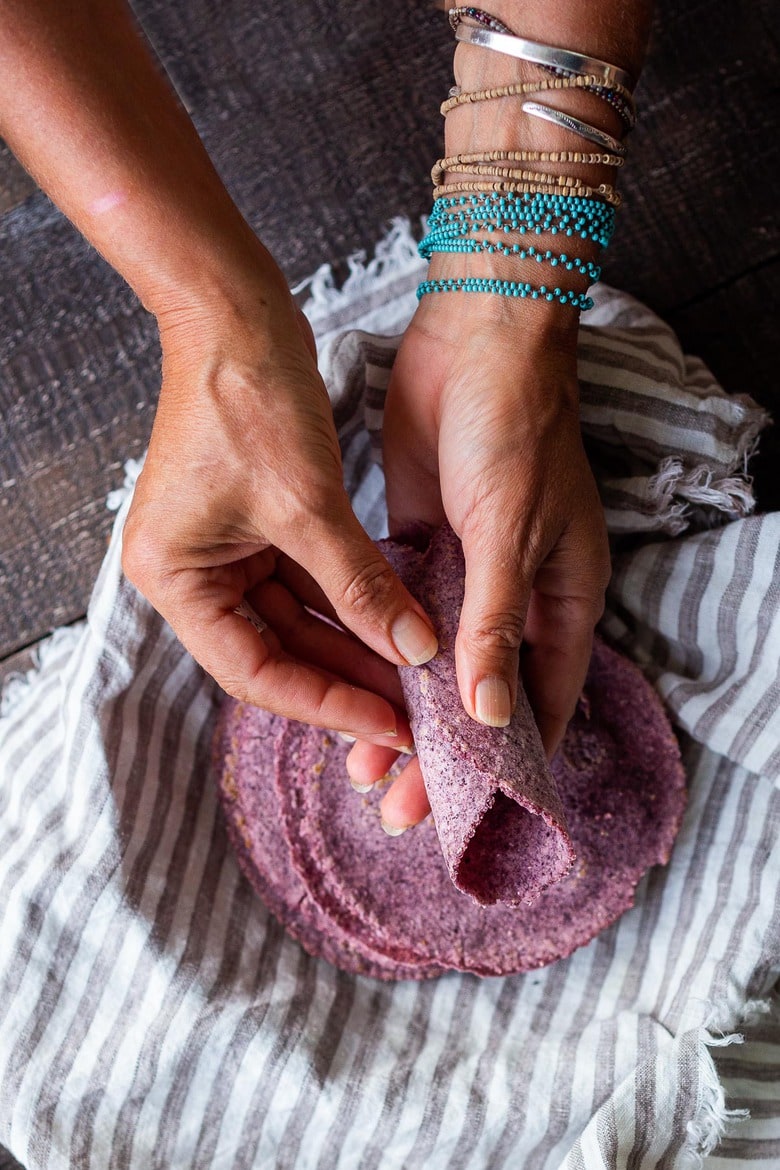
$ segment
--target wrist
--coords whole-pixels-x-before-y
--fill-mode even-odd
[[[459,292],[443,293],[422,296],[414,317],[415,325],[443,344],[465,351],[470,346],[487,360],[507,354],[531,363],[546,362],[551,354],[570,365],[576,376],[576,361],[579,315],[575,309],[542,299],[525,299],[487,294]],[[475,275],[464,261],[471,258],[434,255],[429,266],[428,279],[445,279],[449,276]],[[504,279],[524,279],[515,272]],[[447,259],[457,261],[456,265],[447,265]]]
[[[286,280],[272,256],[258,239],[233,204],[228,208],[215,206],[211,214],[179,207],[167,218],[168,228],[163,239],[152,232],[140,252],[144,259],[137,269],[125,274],[145,307],[161,322],[183,316],[206,316],[221,304],[263,301],[285,304],[292,302]]]
[[[214,253],[205,245],[193,270],[173,286],[165,280],[156,286],[147,305],[157,318],[164,361],[172,359],[211,365],[225,361],[244,363],[255,372],[299,362],[307,351],[306,365],[316,351],[310,336],[310,328],[300,312],[275,261],[255,239],[253,244],[241,249],[234,255],[226,243]]]

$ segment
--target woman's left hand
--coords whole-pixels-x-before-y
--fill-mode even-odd
[[[554,754],[580,695],[590,657],[594,626],[601,615],[610,566],[603,511],[580,436],[576,366],[577,318],[571,310],[538,302],[506,302],[503,297],[443,292],[424,297],[402,341],[389,383],[384,424],[384,462],[391,535],[416,521],[439,526],[446,518],[462,541],[466,565],[465,595],[456,647],[458,681],[465,710],[483,723],[501,726],[508,723],[516,698],[519,669],[549,758]],[[429,810],[418,762],[413,759],[385,795],[381,812],[386,826],[399,829],[418,823]],[[353,784],[368,785],[385,774],[397,755],[389,749],[359,741],[349,754],[348,767]]]

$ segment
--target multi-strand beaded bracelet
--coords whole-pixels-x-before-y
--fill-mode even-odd
[[[620,197],[609,183],[591,187],[579,178],[549,169],[551,164],[597,164],[622,167],[626,151],[621,142],[600,129],[542,102],[523,101],[522,111],[546,119],[598,145],[601,151],[500,151],[457,155],[438,160],[433,169],[434,203],[426,234],[419,246],[419,253],[428,260],[435,253],[498,253],[521,260],[531,259],[555,270],[550,284],[482,277],[457,277],[422,281],[417,290],[418,298],[433,292],[479,292],[510,297],[543,299],[585,311],[594,303],[586,294],[554,284],[554,277],[563,271],[576,272],[595,284],[600,275],[599,265],[567,252],[558,252],[529,243],[525,236],[550,234],[591,241],[603,249],[610,241]],[[629,77],[616,67],[572,51],[526,41],[486,11],[469,6],[450,9],[449,18],[457,40],[471,42],[536,64],[553,76],[534,82],[518,83],[475,92],[463,92],[455,86],[441,108],[442,115],[464,103],[575,88],[590,91],[618,112],[627,130],[633,127],[636,117]],[[475,177],[445,183],[446,173]],[[532,170],[507,164],[537,164]]]

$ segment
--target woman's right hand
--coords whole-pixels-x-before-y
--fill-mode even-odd
[[[356,519],[343,485],[340,453],[327,391],[319,374],[312,331],[277,272],[242,284],[203,303],[181,302],[158,314],[163,355],[162,389],[145,466],[139,478],[124,534],[123,565],[128,577],[165,618],[194,657],[231,695],[277,713],[390,746],[409,746],[412,740],[394,664],[426,662],[436,651],[436,638],[421,606],[407,592]],[[268,628],[261,633],[235,610],[246,601]]]

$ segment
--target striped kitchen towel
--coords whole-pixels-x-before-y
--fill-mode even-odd
[[[0,725],[0,1139],[29,1170],[442,1169],[603,1170],[699,1166],[726,1132],[712,1165],[777,1166],[780,1112],[771,1060],[780,1032],[770,992],[780,965],[780,824],[778,690],[780,516],[754,516],[745,462],[765,418],[749,399],[725,397],[700,364],[685,359],[667,328],[629,298],[604,290],[582,334],[583,426],[617,544],[605,632],[648,671],[680,726],[691,799],[670,863],[641,882],[633,911],[570,958],[528,975],[484,980],[454,973],[428,983],[387,985],[338,972],[290,940],[254,896],[230,853],[209,770],[209,745],[219,693],[120,572],[120,544],[128,500],[120,503],[115,532],[83,624],[46,644],[38,671],[7,689]],[[420,267],[409,227],[398,222],[371,264],[354,261],[351,279],[338,291],[323,268],[310,283],[308,310],[318,335],[355,508],[373,536],[383,534],[383,476],[372,454],[396,339],[411,315]],[[750,1038],[742,1060],[732,1045],[742,1028]]]

